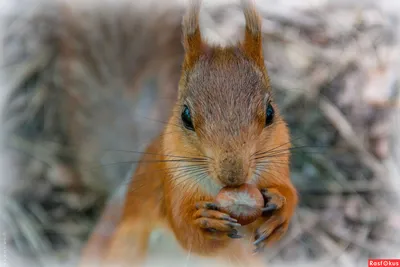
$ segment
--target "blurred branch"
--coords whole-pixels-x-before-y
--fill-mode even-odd
[[[329,121],[334,125],[348,145],[358,152],[359,155],[364,164],[371,168],[375,174],[376,177],[383,179],[385,172],[384,166],[371,154],[368,151],[360,141],[352,127],[348,121],[345,117],[336,106],[327,99],[323,97],[319,101],[319,106],[322,111]]]

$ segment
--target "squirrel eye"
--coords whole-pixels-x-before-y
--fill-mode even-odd
[[[275,112],[271,104],[269,103],[266,110],[266,121],[265,126],[266,126],[270,125],[273,121]]]
[[[194,131],[194,128],[192,120],[191,115],[189,108],[185,105],[182,113],[181,116],[182,121],[185,127],[186,128],[192,131]]]

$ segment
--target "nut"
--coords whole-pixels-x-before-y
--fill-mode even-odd
[[[233,188],[227,187],[222,188],[216,197],[216,202],[221,206],[221,211],[227,213],[233,218],[237,220],[241,225],[246,225],[251,223],[255,221],[262,213],[262,209],[264,205],[264,199],[261,193],[256,186],[248,184],[243,184],[242,186]]]

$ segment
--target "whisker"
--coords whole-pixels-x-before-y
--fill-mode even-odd
[[[151,155],[160,156],[177,158],[188,159],[192,159],[205,160],[205,158],[199,157],[194,157],[180,156],[168,154],[161,154],[148,152],[131,150],[117,149],[107,149],[104,151],[110,151],[123,152],[139,154],[147,155]]]
[[[283,160],[281,161],[276,161],[272,160],[270,161],[260,161],[256,163],[259,164],[273,164],[280,165],[278,164],[284,165],[288,165],[288,161]]]
[[[258,178],[263,178],[264,173],[269,178],[274,178],[272,179],[276,181],[276,183],[281,183],[283,182],[286,183],[290,182],[285,179],[282,179],[282,177],[277,175],[281,175],[280,174],[277,170],[271,169],[266,169],[264,170],[258,170]]]
[[[182,175],[192,175],[196,173],[198,171],[203,171],[207,169],[205,166],[192,166],[194,167],[184,168],[180,168],[172,171],[172,172],[170,173],[176,175],[172,178],[178,178]]]
[[[206,172],[202,174],[200,173],[193,177],[187,177],[178,183],[177,182],[174,186],[174,188],[176,188],[182,185],[182,183],[184,183],[188,181],[192,181],[187,184],[191,184],[193,187],[197,187],[202,180],[206,177],[207,177]]]
[[[188,163],[195,162],[203,163],[207,162],[206,160],[202,159],[169,159],[165,160],[143,160],[139,162],[143,163],[147,163],[160,162],[190,162]]]
[[[184,178],[183,180],[178,183],[180,184],[186,182],[184,181],[192,180],[196,181],[197,177],[187,177],[181,176]],[[141,188],[147,184],[143,181],[143,184],[142,184],[138,186],[137,187],[137,183],[134,189],[133,187],[130,192],[137,190]],[[185,174],[190,173],[188,174],[196,173],[198,172],[193,172],[196,170],[194,169],[190,171],[183,173]],[[152,172],[162,172],[166,170],[164,169],[159,169],[157,170]],[[203,167],[201,167],[202,171],[205,173],[207,173],[207,169]],[[129,182],[134,181],[131,177],[129,180],[124,183],[129,183]],[[181,167],[198,167],[196,166],[178,166]],[[138,176],[144,175],[148,175],[150,173],[143,173]],[[201,173],[200,171],[197,173]],[[169,169],[168,167],[167,169]]]
[[[270,148],[266,148],[268,149],[264,151],[257,151],[250,156],[250,158],[253,158],[255,156],[259,156],[263,154],[265,154],[269,152],[273,152],[277,150],[278,148],[294,143],[299,140],[303,138],[302,136],[293,137],[293,135],[292,134],[292,139],[289,141],[281,144],[275,147]],[[296,147],[287,148],[292,150],[297,147],[323,148],[323,147],[327,148],[330,146],[294,146]]]
[[[174,177],[172,178],[177,180],[181,179],[182,177],[189,176],[193,176],[191,177],[186,177],[188,178],[197,177],[195,176],[203,173],[205,173],[208,171],[203,169],[204,170],[192,170],[188,172],[181,173],[180,175]]]
[[[272,152],[281,147],[287,145],[291,144],[291,141],[287,141],[289,142],[286,142],[282,144],[275,147],[269,149],[263,152],[261,151],[259,151],[253,154],[252,157],[255,155],[256,156],[270,152]]]
[[[182,178],[191,178],[199,176],[197,175],[207,174],[208,172],[208,168],[206,167],[202,167],[188,171],[186,171],[178,170],[178,174],[171,178],[177,180],[178,180]],[[190,177],[185,177],[185,176],[189,176]]]
[[[325,154],[324,152],[320,151],[282,151],[284,152],[268,155],[263,155],[265,156],[255,158],[255,160],[260,160],[268,158],[281,157],[288,155],[290,155],[289,156],[297,153],[314,154]]]
[[[291,144],[289,143],[291,142],[287,142],[283,144],[276,147],[275,148],[264,151],[261,151],[255,155],[257,156],[271,152],[278,152],[284,150],[292,150],[300,148],[319,148],[321,147],[313,146],[294,146],[286,148],[281,148],[283,149],[277,150],[277,149],[285,145]]]
[[[269,157],[278,155],[282,154],[279,152],[286,152],[290,154],[291,153],[297,152],[297,150],[301,149],[310,148],[321,148],[322,146],[321,147],[313,146],[297,146],[299,147],[294,147],[288,148],[272,151],[273,153],[266,155]],[[310,153],[324,153],[324,151],[311,151],[303,150],[298,152]],[[268,153],[268,151],[258,154],[257,156],[261,156],[261,157],[254,158],[257,159],[265,157],[261,155],[263,155]]]
[[[144,174],[139,174],[139,176],[143,175],[147,175],[152,174],[159,173],[172,170],[173,173],[173,171],[178,172],[176,171],[190,170],[195,169],[200,167],[197,165],[192,165],[190,166],[181,166],[165,168],[157,169],[150,172],[142,173]],[[131,182],[132,180],[132,176],[135,176],[133,175],[126,180],[128,181],[124,181],[123,184],[127,184]],[[204,168],[202,165],[200,168]],[[206,166],[205,164],[204,166]]]
[[[137,161],[126,161],[116,162],[104,164],[100,164],[96,165],[98,168],[106,166],[111,166],[123,164],[144,163],[143,164],[159,163],[168,162],[174,162],[193,163],[202,163],[206,161],[194,160],[157,160],[143,161],[139,160]],[[96,167],[94,167],[90,169],[95,169]]]
[[[182,178],[176,180],[181,180],[177,182],[179,183],[174,183],[172,189],[174,190],[178,188],[183,185],[183,189],[184,189],[189,186],[193,187],[194,185],[195,187],[198,178],[196,177],[187,177],[183,176]]]

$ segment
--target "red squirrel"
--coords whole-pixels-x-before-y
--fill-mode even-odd
[[[112,234],[108,239],[101,238],[96,230],[90,240],[83,258],[87,260],[96,243],[101,243],[103,250],[97,252],[104,266],[138,266],[145,260],[151,231],[160,225],[171,231],[182,248],[195,254],[206,257],[222,257],[233,255],[242,263],[251,263],[254,256],[252,251],[261,252],[264,247],[278,240],[285,234],[298,202],[297,192],[290,179],[289,163],[291,143],[288,128],[273,100],[267,70],[264,64],[262,43],[261,20],[251,0],[241,0],[246,23],[244,41],[228,47],[211,46],[203,41],[199,25],[200,1],[192,1],[183,20],[183,41],[185,53],[177,100],[171,116],[162,134],[152,142],[144,154],[130,182],[120,216],[116,219],[110,217],[117,207],[109,206],[100,223],[109,220],[117,221]],[[222,212],[214,198],[223,187],[241,187],[244,183],[254,185],[261,191],[265,201],[262,214],[253,222],[243,227],[228,214]]]

